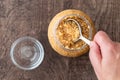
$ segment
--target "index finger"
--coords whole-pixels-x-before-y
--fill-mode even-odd
[[[111,51],[113,47],[114,49],[114,45],[113,42],[105,32],[101,31],[100,31],[95,35],[94,40],[99,46],[101,51],[102,58],[103,57],[108,57],[108,54],[109,56],[112,52]]]

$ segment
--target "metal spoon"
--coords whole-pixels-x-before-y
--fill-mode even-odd
[[[77,25],[79,29],[80,33],[80,35],[78,39],[73,42],[75,42],[79,41],[81,39],[82,40],[89,45],[90,45],[90,43],[91,41],[84,37],[82,34],[81,26],[79,24],[75,19],[69,19],[66,21],[74,21]]]

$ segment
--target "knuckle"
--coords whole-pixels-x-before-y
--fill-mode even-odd
[[[109,51],[114,50],[115,50],[115,45],[112,43],[109,43],[105,45],[108,45],[108,49]]]
[[[109,54],[113,55],[113,56],[117,55],[116,52],[116,48],[117,46],[113,43],[109,43],[108,46],[107,51],[108,49]]]

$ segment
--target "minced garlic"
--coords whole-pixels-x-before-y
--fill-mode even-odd
[[[77,16],[67,16],[69,17],[64,18],[59,24],[56,30],[56,33],[57,37],[62,45],[66,48],[69,49],[78,49],[82,47],[85,43],[84,41],[80,40],[76,42],[74,41],[77,40],[79,38],[80,34],[80,32],[77,24],[73,21],[66,21],[69,19],[73,19],[77,21],[80,25],[82,30],[82,35],[87,38],[89,37],[89,29],[87,24],[84,20]]]

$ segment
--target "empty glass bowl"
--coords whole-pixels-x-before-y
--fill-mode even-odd
[[[21,69],[26,70],[30,70],[34,69],[40,65],[43,60],[44,56],[44,50],[42,45],[39,41],[34,38],[30,37],[22,37],[18,39],[12,44],[10,54],[12,61],[15,65]]]

